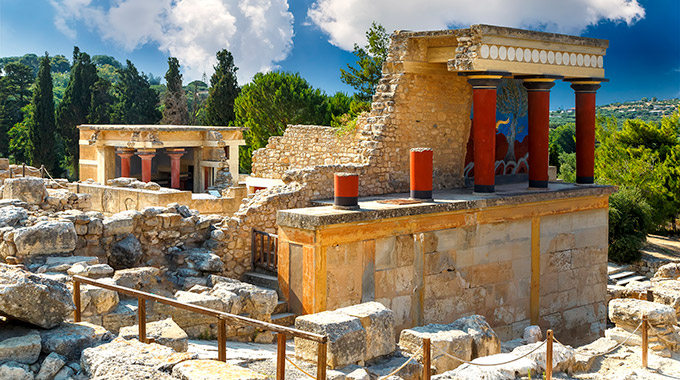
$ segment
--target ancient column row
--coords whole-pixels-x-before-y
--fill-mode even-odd
[[[472,85],[473,91],[474,174],[474,191],[481,193],[492,193],[495,189],[496,92],[497,88],[502,78],[511,75],[505,72],[487,72],[485,73],[468,75],[468,82]],[[528,136],[529,154],[528,159],[530,188],[548,188],[549,147],[549,118],[550,90],[561,76],[547,75],[519,76],[528,92]],[[568,79],[576,95],[576,159],[577,163],[576,184],[594,184],[595,115],[595,94],[601,82],[608,80],[600,78],[586,78],[584,79]]]
[[[130,158],[135,154],[141,159],[142,179],[143,182],[151,182],[151,177],[152,161],[156,154],[156,149],[135,149],[123,148],[116,151],[116,154],[120,157],[121,163],[121,177],[130,177]],[[180,186],[180,157],[186,153],[183,149],[168,148],[165,153],[171,158],[171,187],[178,189]]]

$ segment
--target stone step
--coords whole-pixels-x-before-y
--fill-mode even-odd
[[[284,313],[288,312],[288,303],[284,300],[279,300],[277,303],[277,305],[272,314],[277,314]]]
[[[620,272],[612,274],[609,274],[609,279],[614,280],[618,280],[623,278],[628,277],[632,275],[636,275],[637,274],[633,271],[623,271],[625,272]]]
[[[283,295],[279,287],[278,278],[275,276],[251,271],[244,273],[242,281],[255,285],[275,290],[277,293],[280,299],[284,299]]]
[[[290,326],[294,325],[294,324],[296,316],[294,313],[285,312],[287,313],[280,313],[271,315],[271,322],[278,325],[285,326]]]
[[[627,277],[625,278],[617,281],[617,285],[621,285],[622,286],[627,284],[632,281],[646,281],[647,279],[647,277],[639,275],[635,275],[637,276]]]
[[[630,265],[621,265],[615,264],[610,262],[609,264],[608,262],[608,275],[610,275],[626,271],[631,271],[632,269]]]

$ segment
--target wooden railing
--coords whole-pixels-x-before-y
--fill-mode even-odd
[[[285,348],[286,336],[310,340],[318,343],[317,360],[317,379],[326,379],[327,336],[312,333],[261,321],[196,305],[189,304],[172,299],[133,289],[101,282],[85,277],[73,275],[73,298],[75,306],[74,317],[74,322],[81,322],[81,308],[80,285],[82,283],[118,292],[138,299],[138,311],[139,341],[145,343],[149,343],[146,333],[146,301],[150,300],[182,309],[214,317],[218,320],[218,360],[226,362],[226,322],[252,326],[263,330],[277,332],[277,380],[284,380],[285,368]]]
[[[251,252],[253,268],[259,268],[276,273],[277,271],[277,257],[278,237],[277,235],[253,229],[251,237]]]

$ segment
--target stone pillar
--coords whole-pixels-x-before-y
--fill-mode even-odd
[[[550,90],[554,85],[555,78],[538,77],[530,78],[523,78],[523,83],[528,93],[528,137],[529,153],[528,157],[529,175],[529,188],[548,188],[549,146],[549,124]]]
[[[473,91],[474,165],[474,192],[483,193],[493,193],[495,189],[495,164],[496,114],[496,89],[504,73],[490,72],[478,74],[468,74],[468,82],[472,85]]]
[[[581,184],[594,184],[594,152],[595,148],[596,92],[600,87],[600,82],[605,81],[604,79],[571,79],[571,86],[575,92],[576,124],[576,183]]]
[[[127,148],[122,148],[118,150],[117,149],[116,154],[120,157],[121,163],[121,177],[130,177],[130,159],[134,154],[134,150]]]
[[[141,158],[142,174],[142,182],[151,182],[151,174],[152,160],[155,155],[155,149],[139,149],[136,154]]]
[[[171,148],[165,150],[167,154],[171,159],[171,188],[179,189],[180,185],[180,157],[186,153],[183,149],[169,149]]]

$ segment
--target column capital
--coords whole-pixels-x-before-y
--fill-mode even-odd
[[[571,88],[577,93],[595,93],[601,86],[601,82],[607,82],[610,80],[606,78],[574,78],[570,79],[566,79],[564,80],[571,83]]]
[[[555,75],[528,75],[524,76],[516,76],[515,79],[521,79],[525,88],[529,91],[549,91],[554,85],[555,80],[563,79],[563,76]]]
[[[503,77],[511,77],[511,73],[502,71],[485,71],[483,72],[459,72],[458,75],[467,77],[469,83],[472,85],[473,89],[496,89],[498,85]]]
[[[156,150],[154,149],[137,149],[136,154],[142,159],[150,159],[154,157],[156,153]]]
[[[128,158],[135,154],[135,150],[134,149],[126,148],[118,148],[115,153],[121,157],[126,157]]]

